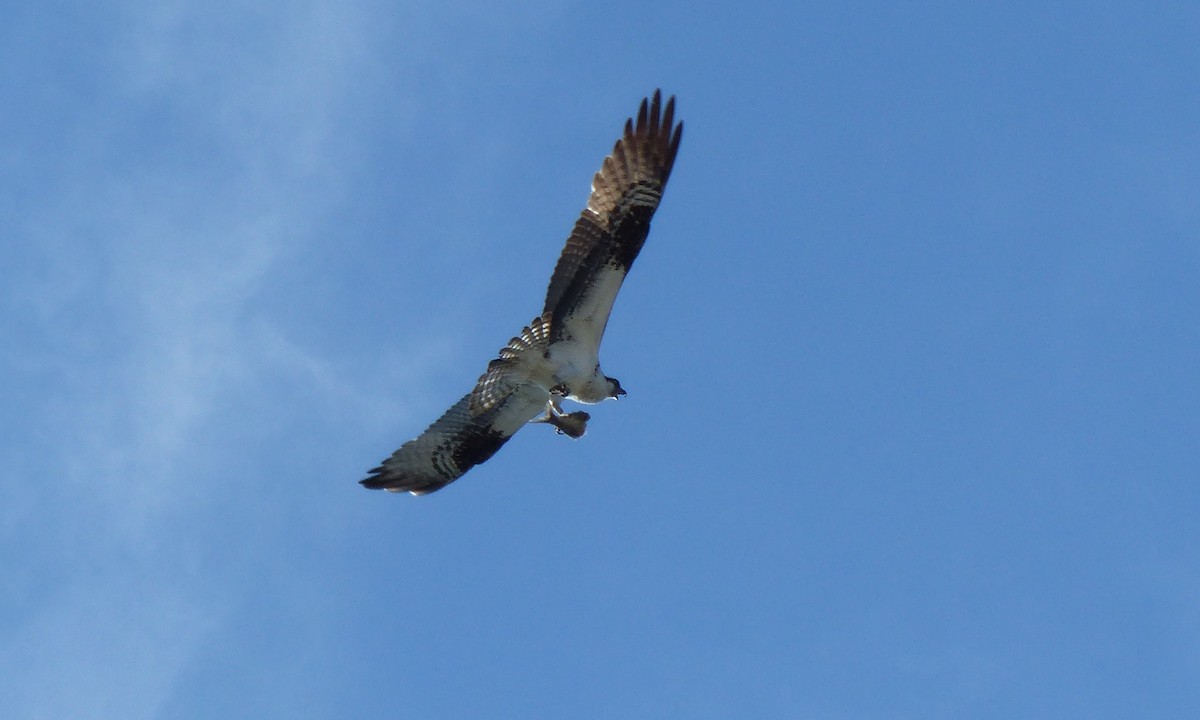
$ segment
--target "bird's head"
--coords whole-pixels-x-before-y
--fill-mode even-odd
[[[627,394],[625,390],[621,386],[618,380],[609,376],[605,376],[605,378],[608,382],[610,386],[610,392],[609,397],[614,398],[618,398]]]

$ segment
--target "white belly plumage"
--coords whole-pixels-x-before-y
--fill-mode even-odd
[[[554,344],[549,349],[549,361],[552,367],[556,383],[565,384],[569,389],[573,389],[591,378],[598,365],[598,358],[596,353],[577,340],[565,340]]]

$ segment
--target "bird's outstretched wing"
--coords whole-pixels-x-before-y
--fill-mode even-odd
[[[682,122],[674,124],[674,96],[662,104],[660,90],[642,101],[636,120],[627,120],[623,134],[594,177],[588,202],[565,245],[549,283],[543,315],[550,320],[550,342],[568,338],[599,344],[620,285],[645,242],[651,221],[670,175],[682,135]]]
[[[365,487],[419,495],[435,491],[458,478],[471,468],[487,460],[523,426],[545,410],[550,398],[549,390],[522,370],[520,364],[525,351],[539,352],[544,348],[545,326],[538,317],[509,342],[477,382],[475,388],[461,399],[418,437],[406,443],[361,481]]]
[[[365,487],[400,492],[406,491],[416,495],[432,492],[455,480],[472,467],[490,458],[509,438],[515,430],[506,434],[493,425],[490,417],[473,417],[469,410],[471,395],[467,394],[418,437],[406,443],[377,467],[369,471],[369,477],[361,481]]]

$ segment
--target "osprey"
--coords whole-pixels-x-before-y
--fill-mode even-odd
[[[643,101],[635,119],[627,119],[623,133],[593,179],[590,197],[565,245],[550,280],[543,311],[501,350],[471,390],[423,433],[400,448],[361,481],[365,487],[420,495],[438,490],[486,460],[528,422],[550,423],[560,433],[577,439],[585,433],[589,414],[582,411],[567,413],[560,407],[563,397],[589,405],[626,394],[618,381],[601,372],[598,350],[616,295],[647,237],[650,224],[670,174],[682,134],[682,122],[674,123],[674,96],[663,105],[659,90]]]

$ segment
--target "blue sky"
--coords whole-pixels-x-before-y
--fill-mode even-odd
[[[7,718],[412,717],[1189,718],[1200,704],[1200,93],[1200,10],[1190,3],[587,3],[179,2],[6,6],[0,13],[0,331],[3,591],[0,595],[0,700]],[[676,95],[688,130],[654,230],[618,301],[602,356],[630,396],[595,408],[587,437],[574,442],[535,425],[447,490],[422,498],[364,491],[356,481],[465,392],[498,349],[539,309],[558,252],[623,121],[656,86]]]

